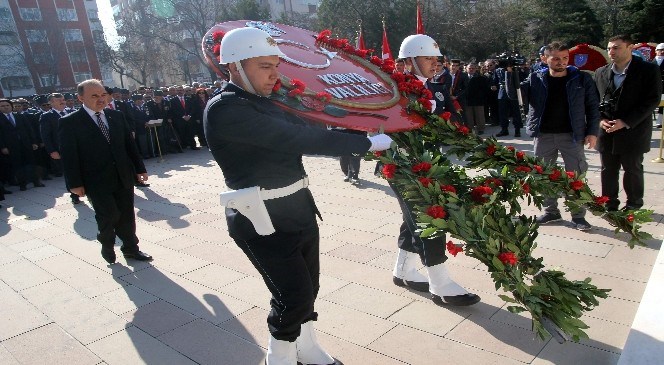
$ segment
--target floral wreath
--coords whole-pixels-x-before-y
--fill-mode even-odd
[[[598,298],[606,298],[610,289],[598,289],[588,277],[584,280],[569,280],[561,270],[545,269],[542,258],[532,258],[538,227],[535,218],[520,214],[523,200],[541,209],[545,196],[564,196],[568,209],[575,211],[583,207],[608,221],[615,229],[615,233],[622,231],[630,235],[628,246],[642,245],[653,236],[641,230],[641,224],[651,221],[651,210],[611,211],[606,210],[607,197],[594,195],[586,183],[585,175],[566,171],[555,163],[550,164],[509,146],[501,146],[494,137],[482,139],[457,122],[450,121],[451,113],[445,112],[439,116],[431,113],[431,94],[420,80],[411,75],[394,72],[394,61],[371,56],[371,50],[357,50],[345,39],[331,38],[331,31],[323,30],[317,37],[317,41],[353,57],[365,66],[369,64],[392,80],[401,94],[409,99],[408,111],[420,114],[427,121],[420,129],[389,134],[398,146],[387,151],[368,155],[366,159],[377,159],[383,163],[382,174],[413,209],[420,237],[444,237],[446,233],[466,243],[460,246],[448,240],[445,247],[453,257],[462,252],[486,264],[496,287],[512,295],[498,295],[510,304],[507,308],[511,313],[530,312],[534,331],[542,340],[551,334],[561,343],[571,337],[575,341],[588,337],[584,330],[590,328],[578,318],[599,304]],[[272,97],[293,107],[319,110],[335,99],[329,94],[308,92],[305,84],[295,78],[277,82]],[[466,167],[454,165],[445,155],[454,155],[467,161]],[[488,175],[470,177],[465,173],[469,169],[486,171]],[[445,152],[433,146],[442,144],[452,147]],[[215,55],[219,54],[219,47],[215,46]],[[221,39],[216,31],[212,37]]]

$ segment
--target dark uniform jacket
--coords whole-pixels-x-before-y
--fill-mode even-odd
[[[616,154],[631,153],[644,153],[649,151],[652,137],[652,112],[660,103],[662,91],[661,76],[657,65],[642,60],[638,57],[632,57],[632,61],[626,71],[626,76],[620,88],[615,89],[613,82],[613,73],[609,64],[598,69],[595,74],[595,79],[600,96],[600,101],[613,100],[616,106],[613,117],[624,121],[630,127],[621,129],[611,133],[607,133],[600,128],[597,146],[598,151]]]
[[[121,112],[108,109],[103,110],[107,120],[110,136],[109,144],[97,124],[83,107],[77,111],[61,118],[59,126],[60,151],[62,158],[64,174],[68,186],[72,188],[83,186],[87,193],[108,193],[114,191],[119,187],[132,188],[135,181],[135,174],[145,173],[146,169],[132,137],[130,128]]]
[[[34,158],[32,152],[32,144],[38,144],[38,139],[35,135],[29,120],[25,115],[13,112],[12,113],[17,126],[14,126],[3,113],[0,113],[0,149],[7,148],[9,151],[8,159],[19,165],[33,163]],[[22,157],[28,160],[22,161],[16,161]],[[20,150],[24,153],[19,153]]]
[[[466,92],[466,106],[483,106],[487,104],[487,99],[490,93],[490,86],[488,78],[484,76],[478,72],[473,75],[469,75],[468,86]]]
[[[61,116],[55,109],[51,109],[50,111],[42,114],[39,120],[40,128],[40,134],[45,147],[47,153],[59,152],[58,130],[58,126],[59,120]]]
[[[205,134],[210,150],[222,170],[227,186],[233,190],[256,186],[266,189],[285,187],[303,178],[306,174],[302,162],[302,154],[337,156],[366,153],[370,146],[370,141],[364,136],[331,131],[306,125],[300,118],[285,112],[267,98],[249,93],[230,83],[222,93],[211,99],[208,103],[203,117]],[[277,231],[288,232],[303,230],[316,224],[315,216],[318,212],[309,189],[302,189],[294,194],[265,202],[274,227]],[[258,237],[250,221],[235,210],[227,208],[226,215],[230,236],[236,239],[246,240]]]
[[[170,109],[170,103],[165,97],[160,103],[155,102],[157,101],[151,100],[146,102],[147,112],[151,119],[163,119],[163,122],[166,123],[169,117]]]

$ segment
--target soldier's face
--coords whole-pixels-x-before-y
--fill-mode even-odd
[[[17,103],[14,103],[13,107],[13,111],[15,112],[19,112],[22,111],[21,105]]]
[[[280,62],[278,56],[260,56],[242,61],[242,66],[249,81],[258,95],[263,96],[269,96],[272,92],[272,90],[277,81],[279,76],[278,69]],[[235,79],[241,79],[237,69],[234,64],[231,71],[236,75]]]
[[[62,111],[65,107],[65,104],[64,97],[56,98],[52,98],[54,97],[50,98],[50,104],[52,107],[58,111]]]
[[[101,112],[108,103],[109,101],[107,100],[109,96],[103,86],[94,84],[90,84],[85,86],[82,94],[78,96],[79,100],[87,107],[96,112]]]
[[[3,101],[4,102],[0,102],[0,112],[4,114],[7,114],[12,112],[12,106],[9,102]]]
[[[73,99],[68,99],[70,100],[66,100],[65,103],[67,107],[71,108],[73,107],[75,103]]]
[[[395,64],[395,68],[396,72],[398,72],[403,73],[405,69],[405,64],[402,60],[402,62],[398,62]]]
[[[432,77],[436,74],[437,57],[433,56],[419,56],[414,58],[419,69],[422,74],[418,75],[428,79]],[[413,71],[415,70],[410,70]]]
[[[477,69],[476,66],[472,65],[468,65],[467,68],[467,73],[472,75],[473,74],[475,73]]]

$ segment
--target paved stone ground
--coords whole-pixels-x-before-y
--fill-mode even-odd
[[[217,193],[225,190],[221,172],[206,150],[168,156],[163,163],[148,159],[151,188],[136,191],[136,212],[141,248],[156,258],[152,264],[127,262],[120,256],[117,264],[109,266],[100,257],[93,212],[89,205],[71,206],[61,178],[47,183],[48,187],[10,194],[0,210],[0,364],[263,364],[267,339],[265,319],[269,306],[269,295],[254,268],[228,236]],[[533,336],[528,318],[507,312],[483,264],[461,255],[447,262],[458,281],[482,296],[482,302],[469,308],[451,309],[436,306],[425,296],[392,285],[391,270],[395,257],[397,232],[401,219],[396,201],[383,180],[373,177],[373,163],[363,163],[359,189],[343,182],[336,158],[305,157],[312,184],[311,188],[325,220],[321,225],[322,286],[317,305],[321,343],[347,364],[615,364],[618,360],[664,234],[664,164],[650,163],[657,150],[646,155],[647,207],[655,210],[655,221],[644,228],[655,237],[646,248],[629,249],[620,235],[616,237],[607,223],[595,216],[587,218],[596,227],[588,233],[578,232],[567,222],[541,228],[536,255],[544,256],[547,266],[562,268],[572,278],[592,277],[597,286],[613,289],[608,299],[582,319],[589,325],[590,340],[560,345],[553,340],[541,341]],[[596,152],[589,152],[589,182],[594,189],[599,189],[599,160]],[[504,140],[529,152],[533,144],[526,138]],[[528,214],[537,214],[536,209],[526,208]]]

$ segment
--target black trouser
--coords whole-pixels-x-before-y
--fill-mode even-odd
[[[142,133],[135,133],[135,141],[139,152],[143,158],[149,157],[153,157],[154,155],[150,147],[151,142],[148,137],[147,131],[142,131]]]
[[[314,303],[318,293],[320,269],[319,256],[319,228],[315,225],[305,230],[293,232],[284,232],[278,231],[268,236],[262,236],[249,240],[235,240],[236,244],[241,248],[259,272],[272,295],[270,303],[271,309],[267,319],[269,331],[275,339],[293,342],[299,336],[301,324],[316,319],[317,315],[314,311]]]
[[[601,173],[602,195],[609,198],[606,208],[612,210],[618,209],[620,202],[618,198],[619,188],[619,173],[621,166],[624,170],[623,181],[623,187],[627,196],[626,205],[632,208],[640,208],[643,206],[644,188],[644,181],[643,164],[644,153],[614,154],[607,152],[601,152],[600,156],[602,168]]]
[[[445,251],[445,236],[431,239],[425,238],[421,238],[414,233],[417,229],[415,218],[411,211],[411,209],[405,202],[398,192],[391,183],[390,185],[395,192],[403,214],[404,221],[400,228],[400,233],[398,239],[398,247],[406,251],[416,253],[420,256],[422,264],[428,267],[434,266],[445,262],[447,258]]]
[[[95,212],[95,217],[98,227],[98,231],[97,239],[104,247],[113,248],[116,235],[122,240],[123,244],[121,248],[122,252],[127,253],[135,253],[139,251],[134,210],[134,190],[133,186],[129,188],[119,187],[113,191],[107,193],[91,192],[86,192]],[[115,186],[120,186],[119,181]]]
[[[360,168],[361,157],[357,156],[340,156],[340,163],[341,169],[345,176],[350,177],[348,178],[358,179],[358,176]]]
[[[196,147],[196,143],[194,139],[193,120],[186,121],[183,119],[177,119],[173,121],[175,128],[180,139],[180,143],[182,148],[191,147]]]
[[[519,131],[523,127],[519,105],[517,100],[505,99],[498,99],[499,119],[500,125],[502,132],[507,132],[509,125],[509,118],[511,115],[515,131]]]

